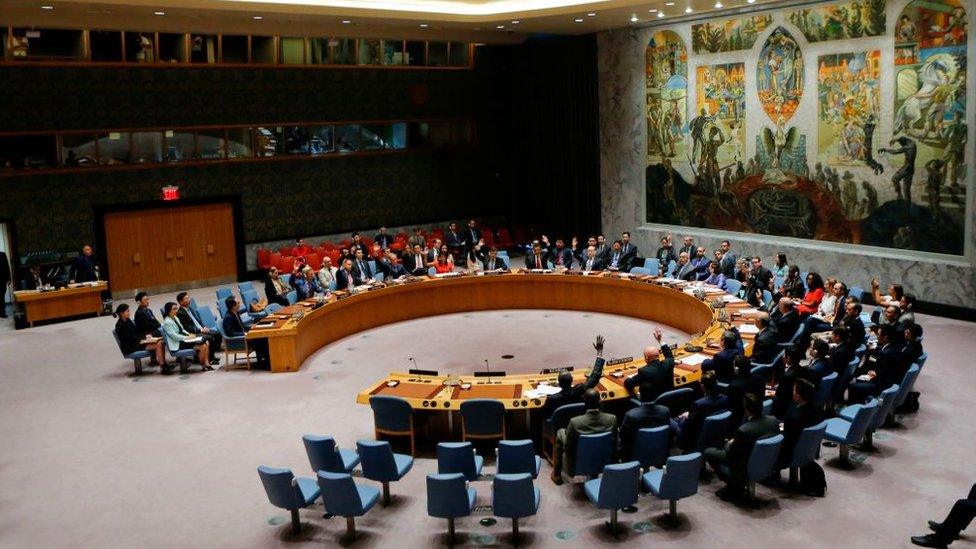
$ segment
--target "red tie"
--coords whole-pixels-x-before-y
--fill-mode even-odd
[[[537,255],[536,258],[536,267],[537,269],[541,269],[542,268],[541,263],[541,256]]]

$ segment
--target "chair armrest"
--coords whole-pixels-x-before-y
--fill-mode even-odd
[[[856,404],[846,406],[838,412],[838,416],[850,422],[853,422],[857,412],[861,406]]]

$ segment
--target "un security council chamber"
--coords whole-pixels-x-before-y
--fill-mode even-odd
[[[0,0],[0,548],[330,547],[374,548],[519,547],[863,548],[976,547],[976,369],[976,169],[975,3],[968,0]]]

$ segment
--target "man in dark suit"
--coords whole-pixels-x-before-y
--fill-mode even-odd
[[[656,404],[651,400],[647,400],[642,392],[640,405],[626,412],[621,422],[619,430],[619,456],[626,460],[632,457],[635,440],[638,430],[645,428],[651,428],[669,425],[670,419],[669,408]]]
[[[386,250],[383,254],[380,259],[376,260],[377,271],[383,273],[385,280],[395,279],[405,275],[407,270],[405,268],[400,262],[395,253],[391,250]]]
[[[428,268],[426,264],[426,260],[421,244],[417,244],[413,246],[411,253],[405,253],[403,257],[404,266],[408,273],[414,276],[422,276],[427,274]]]
[[[80,283],[85,282],[89,282],[97,280],[97,264],[93,255],[93,248],[89,245],[83,246],[81,254],[74,260],[69,269],[69,282],[76,282]]]
[[[445,242],[448,247],[448,251],[458,260],[465,257],[466,251],[465,241],[464,238],[458,230],[458,226],[456,222],[451,222],[448,227],[448,231],[445,236]]]
[[[591,388],[586,390],[583,397],[586,412],[582,415],[572,418],[565,429],[560,429],[557,434],[554,452],[554,460],[551,478],[556,485],[562,484],[561,474],[565,463],[567,471],[572,472],[574,468],[577,446],[580,435],[612,432],[611,439],[616,441],[617,435],[617,421],[614,415],[606,413],[600,411],[600,393],[595,389]]]
[[[779,300],[776,311],[771,314],[771,319],[775,326],[781,343],[789,342],[793,337],[801,324],[801,320],[798,312],[796,311],[794,302],[790,298],[784,297]]]
[[[849,342],[852,348],[856,349],[864,344],[866,332],[863,322],[860,317],[863,308],[862,304],[852,299],[848,299],[845,305],[845,314],[840,324],[848,329]]]
[[[762,400],[765,394],[765,381],[761,378],[752,374],[752,364],[749,358],[740,354],[735,360],[736,377],[731,381],[725,391],[730,400],[729,408],[731,412],[730,425],[736,427],[741,423],[744,413],[742,406],[743,398],[748,394],[753,394]]]
[[[586,249],[584,258],[580,260],[580,269],[584,271],[602,271],[604,267],[604,264],[602,260],[598,255],[596,248],[591,246]]]
[[[778,418],[784,418],[789,410],[793,398],[794,384],[797,379],[808,379],[809,374],[805,368],[800,363],[803,357],[803,353],[799,350],[791,349],[784,354],[784,371],[777,379],[778,383],[773,399],[771,414]]]
[[[709,276],[708,269],[710,262],[709,257],[706,257],[706,251],[704,247],[698,247],[690,261],[694,268],[694,278],[690,278],[689,280],[703,280]]]
[[[504,258],[498,256],[498,249],[495,247],[491,247],[488,251],[488,253],[483,262],[484,268],[485,271],[502,270],[507,270],[509,267]]]
[[[804,429],[819,424],[823,419],[821,413],[817,410],[813,403],[816,390],[815,386],[810,381],[800,378],[793,381],[791,391],[793,406],[785,416],[782,434],[784,438],[780,453],[777,459],[776,471],[789,467],[796,444]]]
[[[563,372],[557,377],[561,392],[548,396],[541,412],[541,416],[544,420],[549,418],[555,410],[562,406],[582,402],[583,395],[586,390],[596,387],[602,375],[605,360],[602,356],[605,340],[602,335],[598,335],[593,345],[597,352],[597,356],[592,369],[584,382],[574,385],[572,373],[568,372]]]
[[[9,260],[5,252],[0,251],[0,318],[7,318],[6,307],[6,295],[8,290],[11,286],[11,272]]]
[[[672,277],[682,280],[693,281],[697,279],[697,274],[695,270],[695,266],[691,263],[689,255],[685,252],[681,252],[678,256],[675,270],[672,274]]]
[[[828,354],[828,358],[831,371],[838,373],[838,376],[842,376],[846,368],[853,360],[855,356],[855,350],[850,341],[849,331],[846,326],[840,325],[833,328],[831,332],[831,347]]]
[[[279,270],[273,266],[269,268],[268,278],[265,282],[265,294],[269,303],[275,303],[284,307],[289,305],[287,295],[292,289],[281,279]],[[211,350],[216,346],[211,344]]]
[[[32,265],[27,276],[22,280],[21,289],[26,290],[39,290],[47,284],[47,279],[42,275],[41,265]]]
[[[465,231],[464,230],[463,242],[469,250],[473,246],[477,245],[482,238],[482,231],[477,228],[477,222],[473,219],[469,219]]]
[[[601,234],[596,237],[596,246],[595,244],[596,254],[597,258],[602,259],[605,265],[608,258],[611,250],[611,246],[606,241],[605,236]]]
[[[722,274],[727,278],[735,278],[735,273],[737,261],[737,256],[731,252],[731,245],[729,241],[724,240],[720,243],[720,247],[719,251],[721,255],[720,266]]]
[[[221,347],[222,342],[222,338],[218,330],[212,330],[208,327],[204,326],[194,311],[190,309],[190,305],[191,299],[187,292],[181,292],[176,295],[176,300],[179,306],[176,316],[179,323],[186,332],[195,336],[201,337],[204,341],[209,343],[210,365],[216,365],[220,363],[217,354]]]
[[[733,365],[735,357],[741,354],[738,345],[738,341],[737,334],[728,330],[723,333],[721,341],[722,349],[712,358],[706,359],[702,364],[702,372],[714,371],[718,381],[729,382],[734,376],[734,369]]]
[[[595,237],[592,236],[588,238],[586,245],[580,245],[574,236],[573,240],[577,243],[572,248],[573,254],[577,261],[581,264],[586,260],[588,247],[593,247],[595,251],[597,245]]]
[[[224,332],[228,338],[232,338],[245,336],[248,330],[241,319],[239,310],[240,305],[236,298],[232,296],[225,299],[225,303],[227,312],[222,321],[222,325]],[[247,341],[249,349],[254,350],[257,359],[255,369],[270,370],[270,363],[268,342],[266,338],[252,339]]]
[[[941,523],[933,521],[928,522],[929,528],[934,532],[931,534],[911,537],[911,542],[917,546],[936,548],[945,548],[954,541],[958,539],[962,531],[966,530],[976,516],[976,483],[971,487],[967,499],[960,499],[956,501],[945,520]]]
[[[772,362],[779,353],[781,349],[778,344],[780,340],[777,327],[772,324],[769,314],[762,312],[755,315],[754,324],[759,330],[754,339],[751,358],[756,364],[768,364]]]
[[[764,266],[760,256],[754,256],[751,260],[752,264],[752,268],[749,276],[743,286],[747,300],[752,305],[756,307],[761,306],[763,300],[762,291],[767,290],[771,290],[772,281],[774,277],[772,272]]]
[[[900,345],[895,340],[895,327],[886,325],[879,329],[877,347],[867,352],[863,363],[855,372],[855,379],[848,390],[848,403],[863,403],[873,396],[878,396],[882,392],[902,380],[909,366],[906,362]]]
[[[678,417],[672,424],[675,433],[678,447],[685,451],[695,450],[705,420],[708,416],[723,412],[730,408],[730,398],[719,391],[718,380],[713,370],[702,374],[701,383],[705,396],[694,401],[687,412]]]
[[[630,267],[626,260],[622,251],[622,242],[618,240],[613,243],[612,247],[605,260],[605,267],[607,270],[614,271],[628,272]]]
[[[532,253],[526,255],[525,259],[526,269],[547,269],[549,260],[548,255],[544,252],[540,243],[534,243],[532,249]]]
[[[394,240],[392,235],[387,234],[387,229],[385,226],[379,228],[378,233],[374,238],[374,242],[380,245],[382,250],[388,249]]]
[[[149,296],[144,292],[140,292],[135,295],[135,300],[138,306],[134,315],[135,323],[140,336],[144,337],[150,334],[156,337],[162,337],[161,326],[160,322],[156,318],[150,306]]]
[[[639,253],[637,248],[631,241],[631,234],[625,230],[621,235],[621,246],[620,250],[623,255],[623,260],[622,260],[626,267],[620,270],[629,271],[630,268],[634,266]]]
[[[772,417],[762,415],[762,397],[751,394],[743,398],[743,408],[745,412],[745,420],[737,429],[732,439],[722,448],[707,448],[704,453],[705,460],[712,468],[720,479],[726,481],[726,486],[718,491],[717,496],[726,501],[741,499],[744,495],[747,482],[747,464],[756,441],[778,434],[778,421]]]
[[[624,385],[631,396],[635,396],[635,389],[639,387],[642,395],[642,400],[652,401],[663,393],[674,389],[674,375],[673,371],[675,363],[670,346],[662,343],[663,334],[660,329],[656,328],[653,334],[660,347],[658,348],[650,346],[644,349],[645,366],[638,369],[637,373],[625,380]],[[665,360],[659,359],[662,354]]]
[[[354,287],[363,284],[354,274],[352,266],[352,260],[346,258],[342,263],[342,268],[339,269],[336,274],[336,290],[350,290]]]
[[[682,246],[678,250],[679,255],[683,252],[688,254],[689,258],[696,256],[697,249],[693,242],[693,238],[690,236],[684,236]]]
[[[355,259],[352,263],[352,270],[354,277],[360,281],[357,285],[368,283],[372,281],[374,274],[365,258],[362,249],[355,251]]]
[[[565,247],[563,239],[557,238],[554,246],[549,247],[548,251],[550,260],[556,268],[561,267],[570,268],[573,260],[573,255],[570,249]],[[548,236],[542,235],[542,241],[544,245],[549,246]]]
[[[909,366],[916,363],[924,352],[921,341],[923,330],[921,326],[912,322],[905,329],[904,333],[905,343],[902,348],[903,362]]]

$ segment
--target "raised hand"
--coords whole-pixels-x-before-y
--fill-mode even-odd
[[[653,336],[659,344],[662,340],[663,334],[660,328],[655,328],[654,333],[653,331]]]
[[[605,339],[602,335],[598,335],[595,340],[593,344],[594,349],[599,353],[602,353],[604,347]]]

